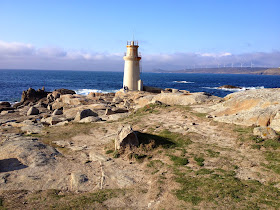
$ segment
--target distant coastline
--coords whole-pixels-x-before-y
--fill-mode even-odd
[[[155,69],[151,72],[158,73],[178,73],[197,74],[203,74],[207,73],[212,74],[242,74],[261,75],[280,75],[280,68],[273,68],[253,67],[242,67],[244,68],[238,67],[221,67],[219,68],[197,68],[178,70],[171,70]]]

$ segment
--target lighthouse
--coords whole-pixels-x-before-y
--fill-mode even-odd
[[[141,58],[138,54],[138,41],[128,41],[127,44],[127,52],[126,52],[124,57],[123,58],[125,62],[124,67],[123,87],[126,90],[139,91],[143,90],[143,83],[141,79],[140,78],[140,67],[139,62]]]

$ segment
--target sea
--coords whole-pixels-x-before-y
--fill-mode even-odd
[[[104,93],[115,92],[122,88],[123,72],[82,71],[69,71],[39,70],[0,70],[0,101],[8,101],[12,103],[20,101],[22,91],[26,90],[31,87],[36,90],[44,86],[46,91],[52,91],[56,89],[64,88],[74,90],[77,94],[86,95],[91,92],[102,92]],[[144,85],[162,88],[174,88],[182,90],[187,90],[191,92],[204,92],[221,97],[223,97],[230,93],[238,91],[245,91],[249,89],[276,88],[280,88],[280,76],[264,75],[227,74],[197,74],[175,73],[144,73],[141,73],[141,75]],[[234,90],[232,89],[219,89],[217,88],[224,85],[231,85],[241,87],[241,89]]]

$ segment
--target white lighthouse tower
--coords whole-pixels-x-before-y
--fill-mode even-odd
[[[141,79],[140,78],[140,67],[139,62],[141,59],[141,58],[138,54],[138,41],[128,41],[127,44],[127,51],[124,57],[122,58],[125,60],[124,69],[123,88],[129,90],[133,90],[133,91],[137,90],[139,91],[143,90],[143,83]]]

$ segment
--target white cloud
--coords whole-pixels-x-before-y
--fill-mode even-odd
[[[35,49],[32,44],[28,44],[13,42],[9,43],[1,41],[0,42],[0,57],[1,55],[8,56],[19,56],[23,55],[25,56],[33,54]]]
[[[40,57],[63,57],[67,56],[67,52],[63,51],[62,49],[56,48],[41,48],[36,50],[36,55]]]
[[[231,53],[227,52],[223,53],[217,53],[219,54],[213,53],[200,53],[202,54],[198,53],[198,54],[204,57],[220,57],[233,55]]]
[[[60,48],[54,47],[37,48],[31,44],[19,43],[15,42],[9,43],[0,41],[0,69],[8,69],[12,68],[17,69],[52,69],[79,70],[122,71],[124,63],[123,58],[123,53],[99,53],[69,50],[65,50]],[[229,52],[215,53],[174,53],[144,54],[142,57],[142,61],[143,71],[149,71],[156,68],[160,68],[168,70],[176,70],[185,68],[200,67],[217,67],[218,65],[235,66],[240,66],[242,62],[242,66],[250,66],[252,61],[255,67],[257,66],[269,66],[280,67],[280,51],[269,52],[262,52],[239,54],[233,54]]]

